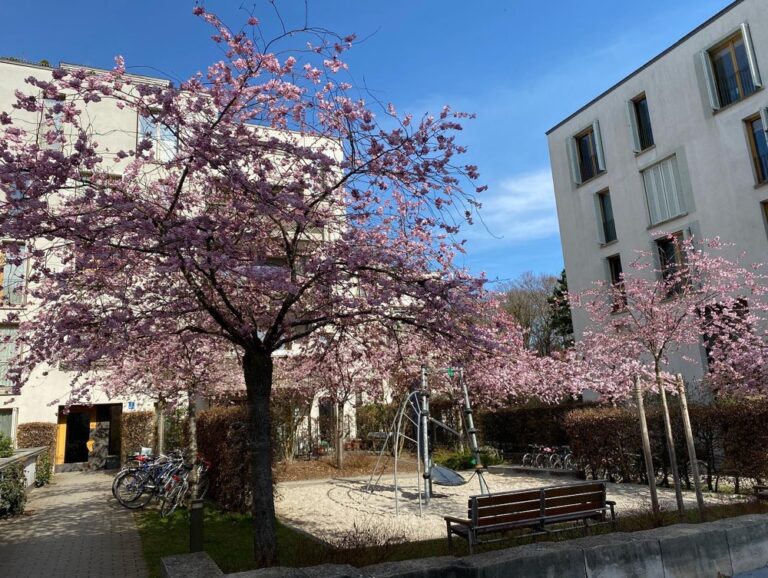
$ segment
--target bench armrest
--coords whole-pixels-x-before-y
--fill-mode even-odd
[[[610,500],[606,500],[606,505],[612,506],[616,506],[616,501]]]
[[[466,526],[471,526],[471,520],[466,519],[462,519],[450,516],[444,516],[444,521],[454,523]]]

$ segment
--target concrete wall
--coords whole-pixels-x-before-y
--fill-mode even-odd
[[[563,578],[646,578],[650,577],[683,578],[730,576],[768,566],[768,516],[751,515],[694,525],[683,524],[635,533],[617,533],[562,542],[540,543],[459,558],[446,557],[379,564],[362,568],[328,565],[298,569],[276,568],[245,572],[229,575],[246,578],[312,577],[335,578],[357,577],[374,578],[504,578],[509,576]],[[221,572],[205,553],[167,557],[162,560],[162,577],[167,578],[222,576]]]
[[[745,21],[749,24],[758,66],[764,83],[768,83],[768,15],[764,0],[744,0],[578,113],[549,132],[548,141],[564,258],[570,290],[578,292],[589,288],[594,280],[610,280],[605,257],[620,254],[625,273],[637,249],[650,250],[660,231],[671,232],[690,228],[700,237],[719,237],[736,245],[731,251],[733,257],[745,250],[751,261],[762,261],[768,252],[768,237],[760,203],[768,199],[768,186],[756,186],[749,144],[743,120],[768,105],[768,91],[762,89],[739,102],[713,113],[707,94],[698,54],[733,32]],[[642,178],[640,171],[674,154],[687,170],[690,200],[687,214],[651,228]],[[599,121],[605,157],[605,173],[580,185],[573,184],[566,141],[595,121]],[[647,97],[655,146],[636,155],[626,102],[644,92]],[[595,201],[596,192],[610,190],[618,241],[605,245],[600,243]],[[702,374],[701,351],[686,352],[698,361],[692,365],[685,363],[679,355],[672,369],[682,371],[690,381]],[[586,319],[577,313],[573,321],[577,336],[585,329]]]

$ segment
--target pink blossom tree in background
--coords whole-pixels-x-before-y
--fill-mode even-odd
[[[17,379],[20,387],[36,367],[68,358],[80,372],[160,337],[155,328],[175,324],[178,335],[197,334],[224,341],[237,349],[247,397],[255,560],[261,566],[277,563],[271,464],[270,404],[273,382],[273,351],[323,330],[370,325],[417,328],[426,334],[469,340],[473,328],[466,315],[484,282],[455,267],[452,259],[461,246],[456,235],[475,209],[477,167],[459,163],[464,149],[454,139],[467,115],[444,109],[436,116],[399,115],[393,107],[374,111],[352,88],[343,55],[355,40],[304,27],[269,41],[254,17],[240,30],[230,29],[199,6],[194,12],[210,24],[223,58],[177,86],[146,82],[127,73],[121,57],[111,72],[65,68],[28,80],[13,109],[0,113],[0,187],[6,191],[0,218],[0,236],[34,243],[29,284],[38,307],[34,319],[22,320],[21,337],[28,353]],[[98,119],[129,112],[139,116],[141,131],[135,145],[105,151]],[[43,117],[41,136],[26,120]],[[302,34],[310,48],[290,51]]]
[[[675,261],[659,267],[653,255],[642,251],[629,266],[629,270],[616,285],[602,283],[573,300],[573,304],[588,313],[590,325],[577,346],[578,357],[582,360],[584,380],[607,401],[618,401],[632,397],[635,378],[650,385],[649,389],[660,395],[665,417],[666,440],[678,498],[678,508],[682,510],[682,500],[665,390],[674,386],[675,378],[667,369],[671,355],[700,347],[705,338],[720,341],[722,333],[729,325],[727,320],[734,311],[744,311],[745,303],[755,310],[764,308],[768,284],[759,266],[746,267],[722,255],[725,245],[718,239],[701,242],[670,236],[669,240],[675,243]]]

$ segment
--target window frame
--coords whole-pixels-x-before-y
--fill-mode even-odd
[[[29,249],[25,243],[21,241],[7,240],[0,240],[0,310],[9,309],[22,309],[27,305],[27,300],[29,269]],[[6,254],[6,247],[12,245],[16,245],[22,248],[24,254],[21,264],[16,269],[21,271],[23,276],[21,285],[22,287],[17,303],[11,303],[7,296],[6,287],[6,279],[5,270],[7,265]]]
[[[657,238],[653,240],[659,265],[659,272],[663,281],[667,282],[668,278],[675,273],[677,269],[682,269],[685,265],[685,260],[682,245],[685,239],[685,231],[682,229]],[[668,243],[674,243],[675,269],[670,271],[667,262],[666,252],[662,250],[662,246]],[[671,297],[680,292],[686,282],[685,275],[682,276],[681,283],[669,286],[666,297]]]
[[[9,357],[8,360],[4,361],[0,358],[0,395],[8,395],[12,394],[13,385],[9,385],[7,379],[7,373],[13,356],[15,356],[17,352],[16,347],[16,340],[18,337],[19,324],[7,323],[0,323],[0,331],[5,330],[15,330],[15,334],[13,338],[13,351]],[[6,345],[2,337],[0,337],[0,353]]]
[[[652,163],[640,169],[639,173],[642,180],[645,199],[648,212],[649,228],[654,228],[662,224],[688,214],[690,201],[686,193],[686,185],[681,168],[681,156],[676,152],[666,157]],[[669,194],[669,189],[665,187],[662,191],[665,211],[661,210],[660,198],[656,197],[658,220],[654,220],[651,198],[649,194],[646,173],[668,162],[673,162],[676,169],[676,173],[670,168],[672,178],[675,188],[675,196],[674,200]],[[679,208],[679,212],[673,213],[670,208],[671,201],[675,201]],[[661,178],[663,183],[668,182],[661,170]],[[657,193],[656,181],[654,178],[654,189]]]
[[[751,36],[748,23],[744,22],[699,53],[701,65],[704,75],[707,95],[713,114],[717,112],[744,100],[763,89],[763,85]],[[730,46],[735,70],[739,73],[744,71],[739,70],[735,56],[734,41],[739,38],[742,40],[747,60],[747,66],[754,90],[748,94],[744,94],[741,88],[741,81],[738,82],[740,97],[727,103],[722,102],[718,89],[717,76],[712,57],[713,53],[725,47]]]
[[[760,131],[767,151],[768,149],[768,107],[763,107],[759,112],[744,119],[745,128],[747,133],[747,137],[751,164],[755,181],[755,186],[760,186],[768,184],[768,153],[765,154],[765,165],[760,163],[760,157],[758,153],[759,146],[753,125],[756,121],[760,121],[762,130]]]
[[[608,274],[610,284],[613,289],[618,289],[622,298],[617,299],[614,294],[613,313],[622,311],[626,307],[628,303],[623,280],[623,265],[621,259],[620,253],[616,253],[605,258]],[[614,265],[618,263],[618,272]]]
[[[148,135],[153,145],[151,151],[151,159],[159,163],[171,161],[178,151],[179,145],[179,141],[178,134],[162,123],[158,123],[154,116],[155,111],[151,110],[147,116],[137,112],[137,122],[136,145]],[[170,131],[174,138],[173,147],[167,147],[165,140],[160,138],[161,131]],[[152,127],[152,132],[146,131],[142,132],[142,121],[150,122]],[[164,143],[161,148],[158,144],[162,142]]]
[[[653,133],[650,110],[646,93],[642,92],[627,102],[629,122],[633,139],[634,147],[633,149],[636,155],[655,147],[655,140]],[[644,146],[643,139],[644,133],[638,109],[638,104],[643,101],[646,102],[647,117],[648,124],[646,132],[651,141]]]
[[[594,120],[592,123],[578,131],[567,139],[567,152],[569,160],[572,181],[577,187],[593,180],[606,172],[606,166],[601,133],[598,120]],[[585,177],[582,166],[579,143],[580,139],[591,134],[590,144],[592,148],[590,158],[593,162],[594,173]]]
[[[598,221],[600,236],[600,243],[606,245],[618,241],[616,228],[614,211],[612,205],[612,201],[610,193],[610,189],[605,189],[596,193],[596,198],[599,222]],[[606,198],[610,206],[611,217],[610,222],[606,217],[606,211],[605,202]],[[612,230],[613,236],[611,239],[609,233]]]

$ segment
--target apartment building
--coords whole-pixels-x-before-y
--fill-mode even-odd
[[[703,238],[718,236],[733,245],[731,258],[744,250],[751,261],[763,261],[768,254],[768,96],[768,12],[765,0],[737,0],[641,67],[552,128],[547,133],[563,252],[571,292],[587,290],[595,280],[617,281],[625,265],[636,256],[636,250],[649,250],[657,256],[659,268],[674,267],[679,255],[664,233]],[[703,374],[707,358],[702,347],[695,351],[686,351],[671,361],[675,371],[681,371],[692,384]],[[577,311],[573,322],[577,337],[584,331],[587,319]]]

